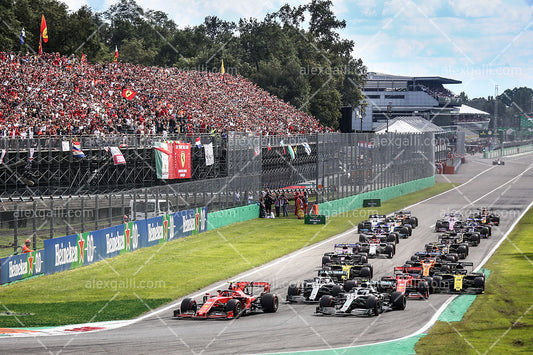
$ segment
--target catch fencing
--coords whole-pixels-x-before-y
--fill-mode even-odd
[[[162,136],[87,137],[49,137],[36,140],[6,139],[0,140],[0,148],[7,150],[6,159],[0,167],[0,176],[6,184],[0,187],[0,257],[19,251],[26,238],[31,238],[34,248],[42,248],[46,239],[106,228],[129,221],[149,218],[158,213],[165,213],[206,206],[209,212],[217,211],[256,203],[265,188],[293,197],[294,191],[308,191],[318,204],[434,176],[435,141],[432,133],[412,134],[331,133],[289,136],[262,136],[244,133],[230,133],[225,136],[213,135],[165,137],[191,143],[192,179],[180,180],[161,180],[156,177],[153,143],[165,140]],[[122,145],[126,166],[115,166],[103,147]],[[87,158],[80,160],[74,159],[71,152],[62,150],[63,142],[75,140],[79,141]],[[205,159],[205,146],[213,142],[215,164],[207,166]],[[26,164],[32,147],[34,156],[29,177],[21,165]],[[28,178],[36,178],[32,187],[22,181]],[[139,206],[163,206],[161,211]],[[195,144],[199,137],[201,146]]]

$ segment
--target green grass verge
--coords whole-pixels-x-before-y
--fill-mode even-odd
[[[532,290],[533,276],[533,210],[530,210],[523,218],[484,267],[491,271],[490,276],[487,281],[485,294],[478,296],[465,314],[461,322],[445,322],[439,321],[431,329],[428,335],[424,337],[415,345],[416,354],[490,354],[533,353],[533,294]]]
[[[309,245],[323,240],[349,229],[367,217],[368,213],[389,213],[454,187],[454,184],[438,184],[430,188],[384,202],[380,208],[360,210],[329,218],[326,225],[304,225],[303,221],[293,218],[257,219],[224,227],[194,236],[143,249],[77,269],[16,283],[0,288],[0,307],[13,312],[33,314],[16,318],[11,316],[0,316],[0,327],[16,327],[47,326],[132,318],[170,301],[198,290],[214,282],[225,279]]]

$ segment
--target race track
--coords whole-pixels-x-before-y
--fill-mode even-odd
[[[284,303],[288,284],[315,276],[324,252],[332,250],[334,242],[358,242],[358,233],[351,231],[299,251],[241,275],[236,276],[231,280],[270,281],[282,301],[277,313],[250,315],[234,321],[206,321],[172,320],[172,310],[156,311],[131,325],[113,330],[64,336],[9,338],[0,339],[0,348],[6,353],[58,353],[66,354],[83,353],[122,353],[137,354],[144,353],[217,354],[268,353],[333,348],[367,344],[404,337],[420,329],[451,296],[442,294],[431,295],[426,301],[409,300],[405,311],[394,311],[370,318],[360,317],[327,317],[314,315],[315,305]],[[493,228],[493,235],[488,239],[482,239],[480,246],[470,248],[470,254],[466,260],[477,265],[504,234],[533,198],[533,153],[505,158],[505,166],[492,166],[492,160],[470,158],[457,175],[437,177],[439,182],[454,181],[465,183],[457,189],[440,195],[411,207],[412,214],[418,217],[420,225],[409,239],[400,241],[395,258],[371,260],[376,278],[391,274],[394,266],[401,265],[415,252],[423,249],[425,243],[436,240],[437,234],[432,232],[435,220],[446,213],[461,211],[465,214],[478,207],[492,207],[501,217],[501,225]],[[206,288],[212,290],[221,287],[219,283]]]

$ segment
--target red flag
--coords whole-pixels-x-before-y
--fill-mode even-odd
[[[40,30],[41,36],[44,42],[47,43],[48,41],[47,26],[45,18],[43,13],[42,17]]]
[[[81,63],[86,63],[87,59],[86,61],[86,57],[84,53],[82,53],[81,59]]]
[[[137,93],[134,91],[129,89],[125,89],[125,87],[122,91],[122,96],[127,99],[130,100],[131,100],[135,97]]]
[[[117,63],[119,55],[118,49],[116,45],[115,48],[115,53],[114,62]]]

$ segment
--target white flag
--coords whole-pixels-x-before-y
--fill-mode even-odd
[[[210,143],[204,145],[204,150],[205,156],[206,166],[209,166],[214,164],[214,160],[213,147],[212,143]]]
[[[63,152],[70,151],[70,145],[69,141],[62,141],[62,150]]]
[[[113,157],[114,165],[117,165],[126,164],[125,158],[118,147],[109,147],[112,157]]]

